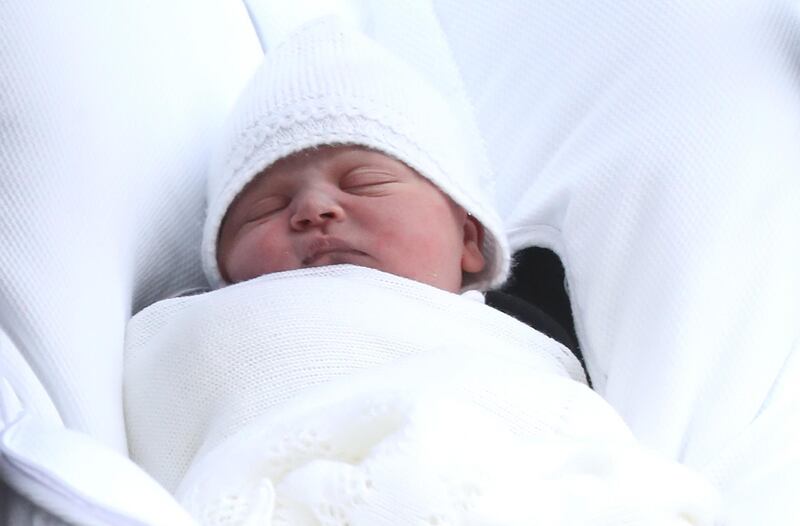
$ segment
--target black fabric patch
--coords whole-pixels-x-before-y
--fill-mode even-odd
[[[560,259],[553,251],[539,247],[529,247],[514,253],[510,279],[497,291],[489,291],[486,296],[487,304],[511,316],[558,341],[571,350],[586,370],[574,325],[571,306],[565,284],[565,271]]]

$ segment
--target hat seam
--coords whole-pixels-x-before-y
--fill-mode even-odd
[[[417,153],[431,161],[439,172],[445,175],[448,181],[476,208],[486,208],[481,204],[469,197],[470,194],[460,182],[453,178],[448,176],[443,167],[442,161],[418,145],[417,141],[409,138],[407,134],[399,131],[397,126],[385,123],[378,118],[367,115],[361,112],[355,114],[343,113],[334,113],[329,111],[323,114],[306,114],[307,118],[302,121],[291,121],[285,114],[275,121],[283,123],[269,125],[263,119],[263,114],[256,118],[256,123],[249,127],[249,132],[244,132],[239,135],[240,139],[248,138],[250,132],[255,132],[249,138],[247,151],[242,154],[243,149],[238,151],[238,155],[234,154],[227,156],[224,164],[226,172],[233,174],[217,194],[222,195],[236,180],[240,171],[252,161],[259,151],[266,149],[271,136],[277,136],[281,130],[290,130],[297,127],[297,123],[325,117],[337,118],[342,117],[348,118],[357,117],[376,124],[381,128],[387,129],[395,136],[403,138]],[[360,135],[372,141],[393,144],[383,139],[377,139],[372,136],[352,131],[356,135]],[[306,136],[323,137],[328,134],[305,131]],[[282,142],[274,141],[273,145],[283,145],[292,144],[288,138]],[[254,177],[279,159],[275,159],[272,163],[260,169]],[[407,119],[404,114],[400,114],[401,117]],[[276,147],[268,147],[270,151]],[[403,151],[398,146],[396,150]],[[431,180],[424,173],[425,178]],[[438,185],[437,180],[432,182]],[[319,108],[325,110],[328,108]]]

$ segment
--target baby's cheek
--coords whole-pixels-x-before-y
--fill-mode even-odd
[[[253,278],[268,271],[266,254],[271,250],[269,244],[264,242],[266,238],[263,232],[255,231],[239,239],[231,250],[228,264],[230,277],[240,281]]]
[[[299,262],[295,256],[294,252],[290,245],[283,240],[273,237],[268,237],[261,242],[253,255],[253,264],[257,267],[259,274],[288,270],[299,268]]]

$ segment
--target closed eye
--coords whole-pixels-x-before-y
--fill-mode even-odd
[[[343,190],[360,195],[382,195],[389,190],[392,184],[399,182],[397,175],[389,171],[372,169],[356,169],[346,174],[341,180],[340,185]]]
[[[285,208],[289,204],[289,199],[284,196],[268,196],[252,203],[249,207],[244,219],[245,223],[255,222],[267,218]]]

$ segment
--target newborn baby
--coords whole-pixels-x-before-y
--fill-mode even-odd
[[[480,139],[468,120],[410,67],[371,40],[326,18],[300,30],[271,52],[240,98],[209,174],[209,197],[202,252],[204,268],[215,291],[161,302],[137,314],[127,328],[125,372],[126,421],[132,457],[166,486],[202,524],[649,524],[714,524],[714,492],[688,469],[657,459],[639,447],[614,410],[588,388],[579,362],[562,344],[484,304],[481,291],[502,283],[509,271],[509,250],[491,198],[491,172]]]

